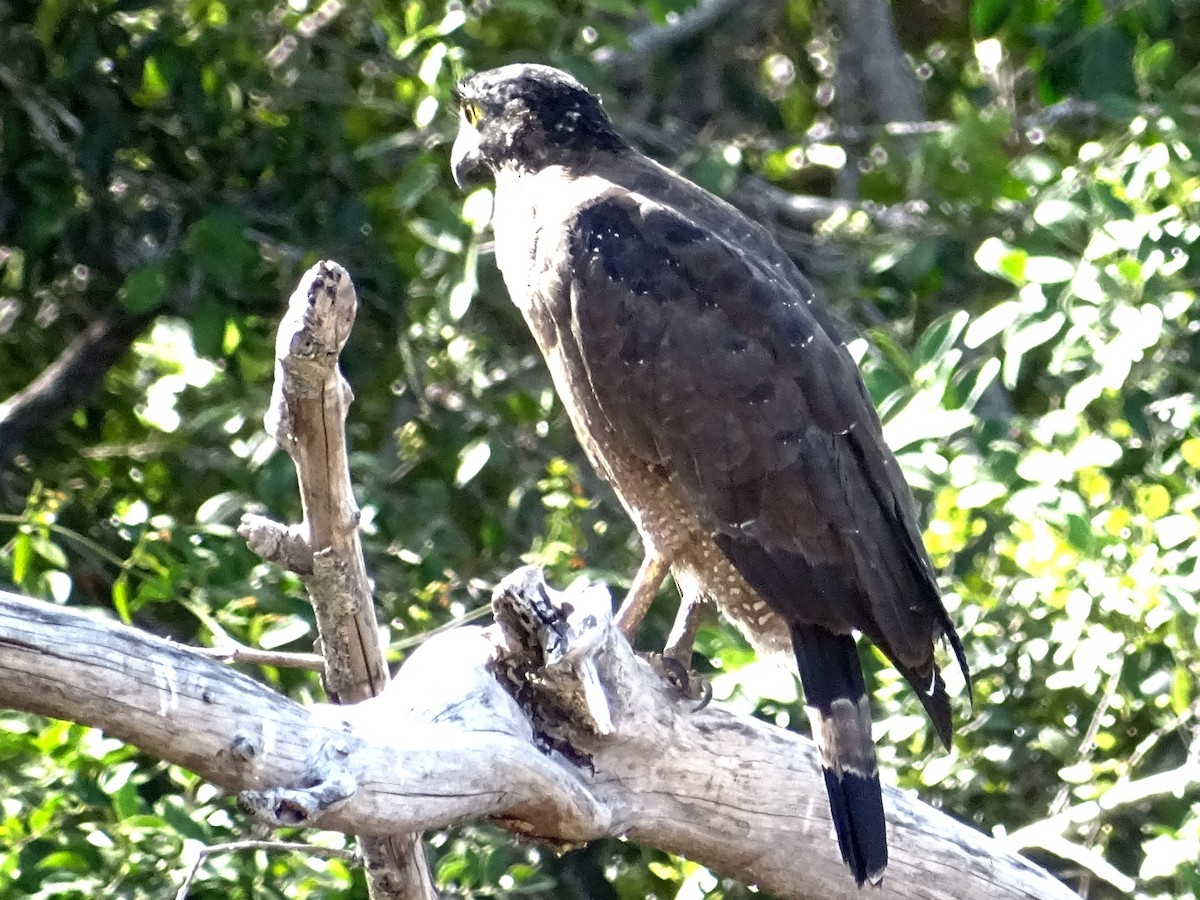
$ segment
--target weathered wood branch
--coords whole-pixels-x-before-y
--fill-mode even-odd
[[[351,332],[358,304],[348,272],[336,263],[321,261],[307,271],[292,295],[277,334],[275,382],[264,424],[277,443],[292,457],[297,473],[304,513],[302,524],[286,529],[257,515],[244,518],[240,531],[259,555],[290,567],[303,577],[314,607],[323,654],[326,659],[325,687],[335,702],[356,702],[379,693],[388,680],[357,526],[359,516],[349,472],[344,426],[353,396],[336,363]]]
[[[351,704],[379,694],[389,682],[358,530],[359,515],[349,471],[344,429],[353,394],[336,364],[353,326],[358,301],[349,274],[338,264],[322,260],[307,271],[293,293],[277,334],[275,376],[270,406],[265,419],[266,429],[291,457],[296,468],[304,513],[304,522],[290,528],[253,514],[244,518],[238,530],[260,556],[290,568],[303,578],[314,609],[324,667],[324,684],[331,700]],[[359,838],[372,898],[410,900],[436,897],[418,833]]]
[[[490,629],[465,627],[436,636],[415,653],[382,695],[355,705],[302,707],[238,673],[181,648],[123,626],[0,592],[0,702],[9,707],[95,725],[232,791],[267,821],[323,827],[364,835],[411,833],[486,818],[515,832],[566,846],[617,834],[680,854],[785,898],[862,898],[838,858],[812,743],[794,733],[714,707],[700,709],[632,650],[612,624],[610,598],[603,587],[582,587],[560,594],[547,588],[536,570],[523,568],[501,584],[494,601],[497,625]],[[982,900],[1067,900],[1073,892],[1005,847],[895,789],[885,793],[892,855],[884,885],[870,892],[877,900],[975,898]]]
[[[648,58],[660,55],[685,42],[693,40],[716,26],[727,16],[741,5],[738,0],[700,0],[695,5],[671,21],[661,24],[650,24],[635,30],[627,36],[627,50],[618,50],[609,46],[600,48],[592,54],[593,61],[599,65],[614,68],[645,62]]]

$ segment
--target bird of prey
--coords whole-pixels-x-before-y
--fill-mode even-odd
[[[880,881],[887,861],[886,833],[867,695],[853,631],[867,635],[914,687],[942,741],[949,746],[952,730],[950,704],[933,653],[938,638],[948,638],[970,687],[964,652],[944,606],[920,532],[914,499],[889,448],[857,367],[807,280],[768,232],[726,203],[634,150],[614,129],[598,100],[570,75],[548,66],[518,64],[470,75],[456,87],[463,119],[451,158],[458,184],[474,175],[494,176],[495,255],[510,294],[531,328],[579,439],[597,470],[610,482],[639,529],[648,555],[637,580],[652,595],[668,565],[686,594],[710,599],[762,649],[794,651],[819,754],[841,853],[858,884]],[[617,617],[627,626],[637,613]]]

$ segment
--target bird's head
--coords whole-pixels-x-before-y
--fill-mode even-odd
[[[616,151],[627,144],[616,134],[598,99],[569,74],[551,67],[531,64],[516,64],[468,75],[456,88],[462,119],[452,154],[452,173],[459,186],[486,170],[495,173],[508,167],[524,171],[537,171],[549,165],[571,165],[580,163],[597,151]]]

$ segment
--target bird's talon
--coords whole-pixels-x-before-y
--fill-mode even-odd
[[[663,676],[675,687],[686,696],[690,696],[690,679],[688,671],[679,661],[669,656],[663,656],[659,658]]]
[[[698,701],[691,711],[696,712],[706,707],[711,701],[713,694],[711,682],[691,671],[675,657],[665,654],[651,658],[661,675],[676,688],[683,697]]]

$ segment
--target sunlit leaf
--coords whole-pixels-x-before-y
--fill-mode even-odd
[[[11,570],[13,583],[19,586],[24,584],[29,574],[33,553],[32,539],[29,533],[23,530],[18,532],[13,544]]]
[[[460,453],[459,464],[455,474],[454,481],[455,485],[461,488],[471,481],[482,469],[487,463],[491,456],[491,446],[485,439],[478,439],[466,445]]]
[[[970,348],[975,348],[1004,331],[1017,321],[1021,313],[1021,307],[1016,301],[1008,300],[1000,303],[981,315],[972,320],[964,335],[964,344]]]
[[[300,639],[311,633],[312,627],[309,622],[298,616],[288,616],[274,623],[264,630],[258,637],[258,644],[264,649],[275,649]]]

